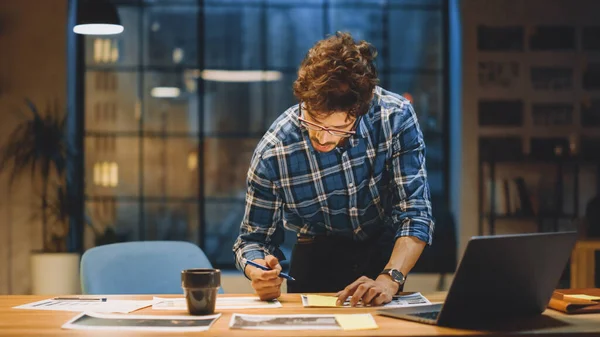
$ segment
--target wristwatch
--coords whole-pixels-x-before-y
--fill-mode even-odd
[[[399,270],[395,269],[385,269],[379,274],[386,274],[390,276],[393,281],[399,284],[398,292],[400,292],[403,290],[403,286],[405,282],[405,276]]]

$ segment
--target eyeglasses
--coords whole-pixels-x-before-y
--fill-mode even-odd
[[[297,117],[299,121],[302,126],[308,129],[316,131],[323,131],[327,132],[332,135],[338,137],[346,138],[351,136],[355,134],[357,132],[353,131],[340,130],[338,129],[330,128],[323,126],[317,124],[306,120],[301,115]]]

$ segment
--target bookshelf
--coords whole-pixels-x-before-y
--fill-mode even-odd
[[[478,235],[496,234],[499,222],[533,222],[537,231],[556,231],[561,229],[561,224],[569,223],[583,215],[581,210],[591,195],[600,193],[600,78],[600,34],[600,23],[578,19],[574,14],[572,19],[567,15],[556,21],[518,15],[504,24],[497,19],[492,22],[479,21],[471,26],[476,32],[475,58],[477,62],[478,82],[471,94],[477,101],[478,180]],[[512,10],[509,5],[497,10]],[[595,176],[589,180],[589,171]],[[586,178],[582,179],[583,170]]]
[[[478,229],[479,235],[483,235],[486,229],[483,227],[487,224],[487,232],[491,235],[496,234],[496,225],[498,221],[524,221],[535,222],[539,233],[547,230],[548,222],[552,231],[559,231],[559,221],[563,220],[572,221],[580,217],[580,170],[582,166],[593,167],[596,177],[600,176],[600,164],[598,160],[582,157],[558,157],[546,159],[520,156],[511,159],[504,157],[496,158],[495,151],[480,153],[479,174],[479,204],[479,220]],[[544,167],[555,172],[552,182],[554,193],[546,196],[546,200],[551,200],[551,206],[544,206],[537,191],[521,177],[511,178],[499,178],[497,172],[504,165],[513,167],[517,165],[522,166],[526,169],[533,166]],[[572,186],[572,190],[567,199],[565,188],[567,176],[564,171],[569,171]],[[600,191],[600,180],[596,179],[595,192]],[[572,205],[570,210],[565,210],[566,203]],[[502,197],[504,202],[498,202]]]

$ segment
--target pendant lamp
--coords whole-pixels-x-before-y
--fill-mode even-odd
[[[77,19],[77,24],[74,26],[73,31],[78,34],[89,35],[112,35],[119,34],[124,31],[124,27],[121,24],[117,10],[114,5],[107,0],[80,0],[78,4]]]

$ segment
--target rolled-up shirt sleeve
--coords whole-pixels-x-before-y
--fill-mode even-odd
[[[236,267],[243,272],[247,260],[261,259],[268,255],[273,255],[281,261],[286,259],[279,247],[283,243],[284,233],[282,222],[282,200],[277,192],[277,188],[274,182],[274,176],[266,161],[259,154],[255,154],[252,159],[247,178],[247,189],[245,201],[246,205],[238,237],[233,246],[236,263]]]
[[[432,213],[430,191],[427,176],[425,154],[426,150],[422,132],[420,129],[416,114],[411,104],[407,102],[392,117],[392,146],[391,165],[394,183],[393,188],[392,221],[396,230],[396,239],[405,236],[413,236],[430,245],[432,244],[434,225],[434,219]]]

